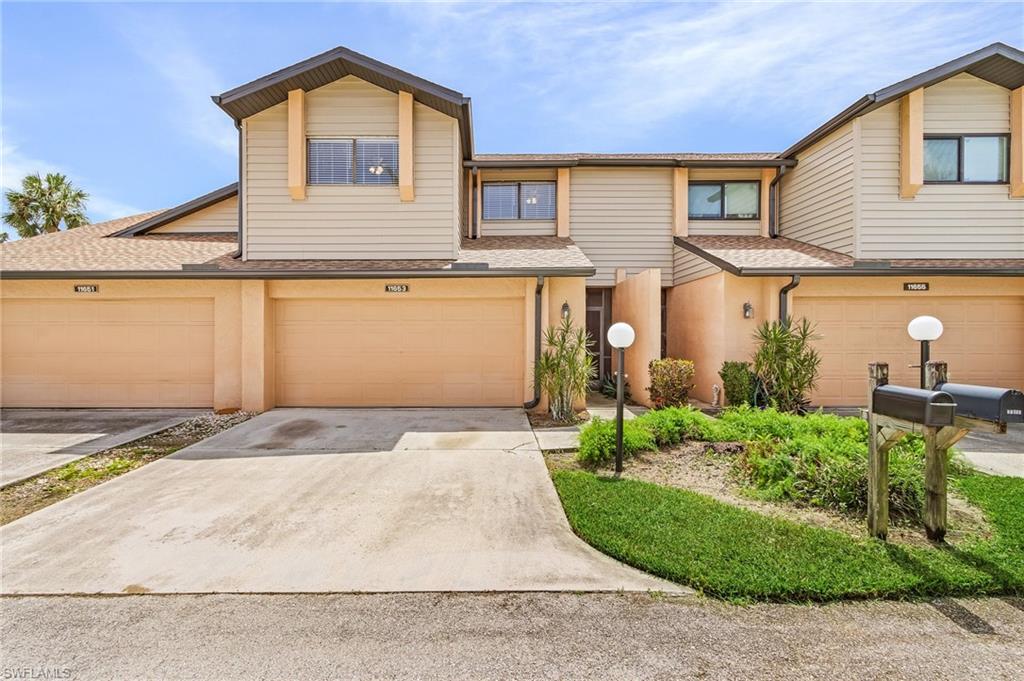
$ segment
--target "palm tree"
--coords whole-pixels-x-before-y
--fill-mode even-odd
[[[5,195],[9,210],[3,214],[3,221],[13,227],[22,238],[58,231],[62,223],[67,230],[89,223],[85,211],[88,194],[74,186],[65,175],[58,173],[48,173],[44,179],[37,173],[25,177],[22,181],[22,191],[8,190]]]

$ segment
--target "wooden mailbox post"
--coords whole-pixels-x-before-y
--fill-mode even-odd
[[[986,422],[958,417],[952,419],[952,425],[937,426],[876,412],[875,395],[876,389],[888,384],[888,363],[870,363],[869,368],[869,388],[867,414],[869,433],[868,504],[868,533],[877,538],[886,539],[889,521],[888,498],[889,487],[888,474],[888,451],[906,434],[915,433],[923,436],[925,443],[925,482],[926,492],[924,521],[927,537],[937,542],[944,539],[947,523],[947,483],[946,466],[948,449],[957,443],[974,427],[985,427]],[[944,362],[928,362],[926,366],[926,390],[934,390],[934,386],[945,382],[947,370]]]

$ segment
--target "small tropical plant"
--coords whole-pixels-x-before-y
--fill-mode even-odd
[[[601,394],[612,399],[617,399],[617,384],[615,375],[610,375],[605,377],[601,383],[600,388]],[[630,384],[627,379],[624,384],[624,400],[629,401],[631,398]]]
[[[648,390],[655,408],[686,406],[689,392],[693,385],[691,381],[695,372],[694,362],[687,360],[671,358],[655,359],[650,362],[648,368],[651,384]]]
[[[756,377],[749,362],[741,361],[727,361],[722,364],[719,374],[722,380],[726,397],[730,406],[755,405]]]
[[[576,417],[572,406],[576,400],[584,398],[596,374],[594,359],[587,348],[591,338],[585,329],[575,327],[571,314],[563,318],[558,327],[549,327],[544,334],[545,349],[535,364],[535,383],[548,398],[551,417],[556,421],[569,423]]]
[[[88,223],[88,219],[85,211],[88,194],[74,186],[65,175],[58,173],[48,173],[43,179],[38,173],[29,175],[22,179],[22,191],[8,190],[5,195],[9,210],[3,214],[3,221],[15,229],[21,238],[25,238],[58,231],[62,224],[65,229],[72,229]]]
[[[754,355],[753,368],[769,405],[782,412],[799,413],[805,411],[808,404],[807,396],[816,385],[821,358],[811,343],[821,337],[816,335],[814,326],[807,319],[803,319],[796,325],[791,318],[781,321],[763,322],[754,335],[759,347]]]

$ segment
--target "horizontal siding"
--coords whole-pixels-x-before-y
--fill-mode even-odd
[[[308,186],[306,200],[292,201],[287,190],[287,108],[284,102],[246,119],[245,169],[246,257],[252,259],[441,259],[454,257],[458,234],[459,167],[457,121],[417,102],[414,106],[414,158],[415,202],[401,203],[397,186],[327,185]],[[397,136],[397,95],[351,77],[307,93],[307,128],[310,135],[347,137],[352,136]]]
[[[924,98],[924,130],[925,134],[946,133],[1009,133],[1009,90],[967,74],[960,74],[925,89]]]
[[[739,181],[760,181],[761,177],[760,168],[688,168],[688,179],[690,182],[711,181],[722,181],[726,180]]]
[[[672,285],[673,254],[672,231],[672,169],[626,168],[574,168],[571,174],[570,205],[570,227],[573,240],[596,266],[598,273],[587,281],[592,286],[614,285],[615,268],[625,268],[631,274],[650,268],[661,268],[663,285]]]
[[[233,196],[217,203],[155,229],[150,233],[197,233],[220,232],[236,232],[238,219],[238,203],[237,196]]]
[[[787,172],[782,180],[780,230],[783,236],[802,241],[850,255],[854,253],[855,189],[855,143],[854,124],[850,123],[799,154],[797,166]]]
[[[556,235],[556,224],[554,220],[484,220],[481,232],[481,236],[503,236],[518,235],[551,236]]]
[[[1007,185],[925,185],[913,200],[900,200],[898,195],[899,150],[898,103],[892,103],[862,117],[861,140],[861,209],[859,258],[1024,258],[1024,201],[1009,199]],[[965,100],[963,106],[966,111],[973,105]]]
[[[676,246],[674,248],[673,285],[678,285],[699,279],[719,272],[721,269],[699,256],[683,248]]]
[[[688,220],[688,235],[739,235],[760,236],[760,220]]]

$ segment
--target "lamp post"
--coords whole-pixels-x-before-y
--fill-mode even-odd
[[[635,340],[635,331],[629,324],[622,322],[614,323],[608,330],[607,339],[610,345],[617,350],[617,356],[616,393],[617,397],[616,408],[616,441],[615,474],[618,478],[623,470],[623,429],[624,407],[624,383],[625,379],[624,364],[624,355],[625,349],[631,346]]]
[[[923,390],[927,385],[926,377],[926,366],[930,358],[930,343],[940,338],[943,332],[943,325],[940,320],[932,316],[925,315],[917,317],[910,321],[907,328],[908,333],[912,339],[920,342],[920,386]]]

